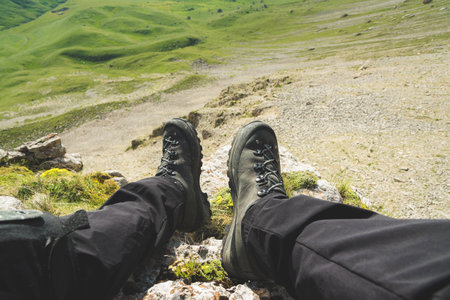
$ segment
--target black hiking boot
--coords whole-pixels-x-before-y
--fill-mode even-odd
[[[242,220],[248,208],[255,203],[261,198],[275,191],[285,193],[282,178],[280,172],[280,162],[277,141],[275,134],[272,128],[263,122],[255,121],[246,125],[239,130],[234,138],[229,154],[227,174],[229,178],[229,184],[233,201],[233,218],[228,231],[223,240],[222,259],[223,266],[230,276],[242,279],[267,279],[267,276],[260,271],[255,263],[251,263],[250,258],[246,252],[241,234]]]
[[[185,211],[183,221],[181,225],[179,225],[177,229],[182,231],[191,232],[197,229],[210,218],[211,214],[210,208],[206,193],[202,192],[200,186],[200,175],[202,163],[202,149],[195,129],[192,124],[185,120],[178,118],[174,118],[166,123],[164,127],[163,140],[163,156],[156,175],[175,179],[176,183],[180,184],[186,195]]]

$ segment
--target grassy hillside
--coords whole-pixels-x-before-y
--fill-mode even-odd
[[[65,2],[66,0],[0,0],[0,30],[6,29],[12,27],[28,22],[36,18],[60,4]]]
[[[69,109],[104,102],[120,100],[117,95],[132,93],[141,89],[156,91],[164,74],[191,69],[194,61],[210,64],[222,63],[231,55],[253,49],[277,49],[289,47],[300,57],[320,58],[337,55],[350,58],[382,55],[387,50],[397,49],[399,54],[406,55],[428,50],[423,45],[446,45],[449,37],[449,10],[440,10],[450,1],[434,1],[433,6],[423,5],[421,1],[395,1],[391,2],[344,0],[327,1],[257,0],[192,0],[178,1],[156,0],[107,0],[101,1],[69,0],[53,9],[68,8],[57,13],[48,11],[35,20],[0,32],[0,121],[17,120],[16,127],[24,122],[33,123],[33,118],[38,116],[39,122],[65,112]],[[51,7],[56,1],[26,2],[30,7],[15,8],[16,2],[1,2],[0,10],[4,20],[8,20],[4,15],[11,15],[10,25],[32,18],[41,12],[36,3]],[[307,51],[312,47],[316,47],[316,51]],[[26,19],[17,19],[20,14]],[[24,8],[29,14],[21,13]],[[16,15],[7,12],[14,11]]]

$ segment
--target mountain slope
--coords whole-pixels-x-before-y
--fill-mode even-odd
[[[387,51],[402,55],[410,55],[418,52],[433,51],[447,42],[449,37],[449,10],[444,9],[448,1],[433,1],[433,7],[414,1],[338,0],[334,1],[250,0],[173,1],[115,0],[92,1],[84,0],[70,0],[55,8],[59,13],[48,11],[35,20],[0,32],[0,128],[7,128],[50,118],[76,108],[114,101],[144,101],[174,83],[171,73],[187,75],[179,71],[190,71],[197,63],[208,65],[226,62],[229,58],[238,59],[245,56],[261,61],[279,54],[294,58],[313,59],[338,56],[345,59],[364,59],[385,55]]]
[[[65,2],[67,0],[0,0],[0,30],[10,28],[30,21],[36,18],[60,4]]]

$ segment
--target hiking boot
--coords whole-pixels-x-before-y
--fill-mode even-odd
[[[258,266],[250,261],[252,258],[247,255],[241,233],[242,224],[242,220],[249,207],[265,196],[275,191],[285,193],[282,178],[280,172],[280,162],[277,141],[275,134],[272,128],[263,122],[255,121],[246,125],[239,130],[234,138],[229,154],[227,174],[229,178],[229,184],[233,201],[233,218],[228,231],[223,239],[222,262],[224,268],[230,276],[243,279],[268,279],[258,268]]]
[[[162,146],[163,155],[161,163],[155,176],[160,176],[174,179],[176,183],[180,185],[186,196],[185,211],[183,221],[176,229],[183,231],[191,232],[197,229],[210,218],[211,214],[209,203],[207,199],[207,194],[202,192],[200,186],[200,177],[202,162],[201,146],[195,129],[192,124],[185,120],[178,118],[174,118],[166,123],[164,127],[163,138],[163,148]]]

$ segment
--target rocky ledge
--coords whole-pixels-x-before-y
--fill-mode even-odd
[[[5,166],[16,163],[19,163],[28,165],[35,169],[40,169],[47,170],[53,168],[70,169],[68,170],[79,171],[83,168],[83,164],[81,160],[81,156],[77,153],[69,154],[66,153],[66,149],[62,144],[61,139],[55,132],[34,141],[25,143],[11,151],[7,151],[0,149],[0,166]]]
[[[201,241],[195,243],[193,235],[179,233],[175,233],[165,247],[147,259],[129,279],[115,299],[119,300],[154,299],[283,299],[292,299],[284,288],[272,282],[232,282],[221,267],[220,258],[222,240],[207,236]],[[35,141],[26,143],[10,152],[0,150],[1,164],[6,165],[18,162],[25,162],[42,169],[61,168],[79,170],[83,167],[78,155],[68,155],[57,134],[52,134]],[[324,179],[320,179],[320,175],[313,167],[300,162],[284,148],[280,146],[280,155],[282,170],[286,172],[306,172],[313,175],[316,179],[316,184],[307,188],[298,189],[291,192],[292,195],[305,194],[333,202],[342,202],[341,196],[335,187]],[[228,154],[230,146],[224,146],[219,148],[209,157],[204,158],[202,170],[201,183],[203,191],[208,193],[210,203],[219,191],[228,186],[228,179],[226,174]],[[0,210],[15,209],[23,209],[21,201],[11,197],[0,197]],[[180,276],[189,266],[213,275],[200,278],[196,276]],[[119,171],[113,170],[103,171],[110,176],[121,186],[128,182]]]
[[[235,283],[229,282],[208,281],[204,282],[177,278],[173,273],[173,266],[182,261],[187,261],[204,266],[206,264],[219,261],[222,244],[222,239],[208,238],[198,243],[194,242],[189,234],[176,233],[162,251],[151,258],[134,273],[115,300],[160,299],[223,299],[248,299],[252,300],[265,299],[292,299],[284,288],[272,282],[256,282],[252,281]],[[202,189],[208,193],[210,202],[217,192],[228,185],[228,179],[226,175],[226,163],[230,146],[222,146],[214,154],[204,159],[203,163],[201,181]],[[333,202],[343,202],[336,188],[324,179],[319,179],[315,188],[298,190],[294,194],[302,193]],[[309,172],[320,178],[320,174],[313,167],[300,162],[284,148],[280,146],[280,155],[282,170],[286,172]]]

